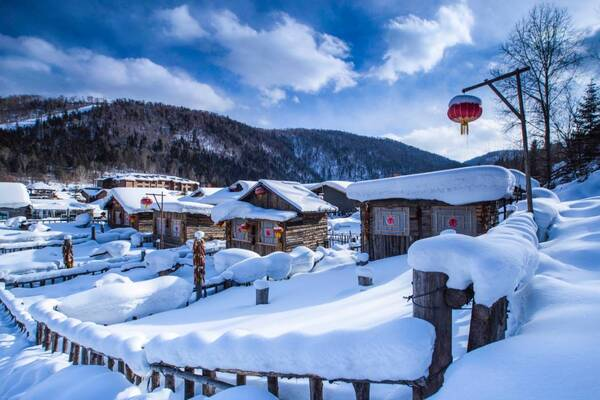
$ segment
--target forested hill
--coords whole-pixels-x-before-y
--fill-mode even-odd
[[[306,129],[268,130],[256,128],[217,114],[160,104],[122,100],[97,105],[87,112],[64,113],[27,127],[0,131],[0,169],[5,175],[34,177],[49,174],[68,180],[89,179],[103,171],[128,170],[173,174],[198,180],[205,184],[223,185],[242,178],[250,179],[265,178],[297,180],[305,182],[329,179],[358,180],[456,167],[461,164],[435,154],[429,153],[393,140],[368,137],[337,131]]]

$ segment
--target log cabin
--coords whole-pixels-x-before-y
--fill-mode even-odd
[[[337,211],[336,207],[321,199],[315,194],[299,183],[270,180],[260,180],[248,190],[246,194],[235,200],[226,201],[214,207],[210,216],[215,223],[225,223],[226,248],[241,248],[251,250],[261,255],[265,255],[277,251],[289,251],[298,246],[304,246],[314,249],[318,246],[324,244],[327,238],[327,213]]]
[[[409,247],[414,241],[439,234],[444,230],[451,229],[458,233],[475,236],[485,233],[498,222],[498,210],[512,200],[515,186],[515,178],[509,170],[496,166],[475,166],[427,173],[387,178],[354,183],[348,187],[348,196],[361,202],[361,243],[362,251],[369,254],[370,261],[407,253]]]
[[[106,189],[110,189],[119,187],[136,188],[162,188],[168,190],[182,192],[191,192],[199,188],[198,182],[179,177],[159,174],[143,173],[120,173],[118,174],[109,175],[96,179],[96,186]]]
[[[218,190],[212,193],[206,195],[202,197],[200,201],[205,204],[216,205],[220,204],[226,201],[233,200],[238,200],[242,196],[246,194],[254,185],[256,185],[257,181],[243,180],[238,180],[229,186]],[[189,196],[187,196],[181,200],[187,200]]]
[[[153,233],[154,239],[161,239],[163,248],[176,247],[183,245],[188,240],[193,238],[196,231],[203,231],[205,240],[225,240],[225,230],[224,226],[214,224],[210,216],[213,206],[208,204],[200,203],[201,199],[188,200],[176,199],[170,199],[162,204],[162,213],[159,204],[155,203],[152,205],[154,222]]]
[[[0,182],[0,220],[4,220],[15,217],[22,216],[27,218],[31,218],[32,204],[27,189],[24,184],[13,182]]]
[[[140,204],[143,197],[150,197],[155,203],[154,194],[160,202],[161,197],[161,193],[164,197],[164,201],[168,201],[176,199],[171,192],[158,188],[119,188],[110,189],[110,199],[105,206],[108,212],[107,223],[112,227],[131,227],[141,232],[153,232],[154,228],[153,215],[153,209],[149,207],[145,207]]]
[[[347,216],[357,211],[360,205],[358,201],[348,198],[346,193],[347,187],[353,182],[345,181],[325,181],[320,183],[309,184],[305,185],[312,191],[318,195],[327,202],[337,207],[339,215]]]

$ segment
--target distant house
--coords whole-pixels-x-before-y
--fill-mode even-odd
[[[161,188],[172,191],[176,191],[185,193],[197,190],[199,186],[198,182],[187,179],[169,175],[142,173],[123,173],[104,176],[96,180],[96,186],[106,189],[110,189],[119,187],[134,188]]]
[[[360,205],[358,201],[348,198],[346,193],[347,187],[353,182],[345,181],[325,181],[320,183],[307,184],[305,186],[318,195],[324,200],[338,208],[338,213],[345,215],[355,213]]]
[[[18,216],[22,216],[27,218],[31,217],[32,204],[26,187],[22,183],[8,182],[0,182],[0,220],[4,220]]]
[[[514,198],[518,201],[526,198],[526,175],[519,170],[515,169],[509,169],[514,176],[515,180]],[[539,181],[532,177],[531,180],[532,188],[540,187]]]
[[[85,202],[90,203],[98,199],[98,195],[102,190],[102,188],[98,187],[86,187],[79,190],[78,193],[82,196],[85,201]]]
[[[163,202],[161,211],[161,205],[157,203],[152,204],[154,224],[153,232],[154,238],[162,240],[162,247],[176,247],[185,244],[187,240],[194,238],[194,233],[200,230],[205,233],[205,240],[213,240],[215,239],[224,240],[225,236],[225,227],[214,224],[210,217],[213,206],[207,204],[201,203],[201,199],[196,199],[184,201],[182,199],[170,198]]]
[[[220,204],[226,201],[233,200],[237,200],[241,197],[245,195],[253,186],[257,184],[257,181],[243,180],[238,180],[229,186],[221,189],[211,194],[207,194],[206,196],[202,197],[200,201],[205,204],[216,205]]]
[[[361,202],[362,251],[368,253],[371,261],[406,253],[413,241],[440,234],[443,230],[452,229],[459,233],[474,236],[484,233],[498,222],[498,209],[512,200],[515,183],[515,178],[509,170],[496,166],[477,166],[388,178],[354,183],[348,187],[348,197]]]
[[[59,218],[63,219],[73,218],[80,214],[85,213],[93,214],[93,207],[88,204],[79,202],[73,199],[32,199],[32,219],[40,219]]]
[[[221,187],[200,187],[194,191],[187,196],[187,197],[194,198],[200,198],[205,197],[211,195],[220,190],[224,188]]]
[[[29,191],[30,198],[47,199],[51,199],[55,198],[55,195],[57,191],[57,188],[48,184],[44,182],[35,182],[27,186],[28,193]]]
[[[301,184],[294,182],[287,182],[271,180],[261,180],[247,190],[238,200],[231,200],[223,202],[213,208],[211,215],[212,220],[216,223],[225,223],[226,231],[226,244],[228,248],[242,248],[251,250],[263,255],[276,251],[290,251],[295,247],[303,245],[313,249],[325,242],[327,238],[327,213],[337,211],[336,207],[326,202]]]
[[[108,224],[112,227],[132,227],[142,232],[153,232],[153,210],[149,204],[148,207],[141,204],[142,198],[149,197],[155,202],[153,195],[157,195],[157,199],[160,201],[162,193],[166,202],[174,198],[171,192],[163,189],[151,188],[119,188],[110,189],[110,199],[105,206],[108,213],[107,220]]]

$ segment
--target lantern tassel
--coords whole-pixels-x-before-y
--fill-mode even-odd
[[[468,135],[469,133],[468,124],[467,122],[463,122],[462,124],[461,122],[461,135]]]

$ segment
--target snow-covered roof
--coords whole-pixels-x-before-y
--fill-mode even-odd
[[[83,209],[84,210],[91,209],[94,207],[89,204],[79,202],[74,199],[33,199],[31,200],[34,210],[75,210],[75,209],[79,210]]]
[[[515,179],[515,186],[516,186],[523,190],[526,190],[526,175],[522,172],[520,170],[514,169],[510,169],[510,172],[514,175]],[[539,181],[534,178],[531,178],[532,188],[539,187],[540,187],[540,185]]]
[[[197,200],[199,201],[187,200],[188,201],[181,200],[184,198],[176,199],[170,198],[163,202],[163,211],[168,212],[183,213],[200,214],[210,216],[212,210],[214,206],[209,204],[201,203],[199,198],[193,200]],[[151,207],[154,210],[160,210],[159,204],[153,203]]]
[[[152,193],[157,195],[164,194],[163,202],[177,201],[177,197],[170,191],[160,188],[124,188],[120,187],[111,189],[110,193],[115,200],[119,203],[128,214],[132,214],[152,211],[152,209],[142,207],[140,203],[141,199],[149,194],[149,196],[153,202],[155,201]],[[157,200],[161,200],[159,195]]]
[[[223,189],[222,187],[200,187],[194,191],[187,196],[185,197],[193,197],[195,198],[207,196],[211,195]]]
[[[198,182],[180,177],[160,174],[142,173],[118,173],[116,174],[106,175],[101,177],[100,180],[112,179],[117,180],[149,181],[156,181],[161,180],[179,182],[183,183],[187,183],[198,184]]]
[[[88,188],[82,188],[81,191],[90,197],[96,196],[102,189],[100,188],[95,187],[91,188],[87,187]]]
[[[211,214],[211,219],[216,223],[236,218],[249,219],[261,219],[282,222],[295,218],[298,213],[291,211],[286,211],[274,209],[267,209],[255,206],[251,203],[235,200],[229,200],[218,205],[213,208]]]
[[[29,206],[31,205],[31,203],[27,189],[24,184],[13,182],[0,182],[0,208],[19,208]]]
[[[244,180],[239,180],[234,183],[228,187],[222,188],[214,193],[201,198],[201,201],[206,204],[218,205],[226,201],[232,200],[236,200],[243,196],[258,182],[254,181]]]
[[[48,190],[55,191],[58,189],[44,182],[38,182],[40,181],[33,183],[28,185],[27,188],[30,190]]]
[[[295,182],[261,179],[257,184],[250,188],[249,192],[257,187],[261,185],[276,194],[302,213],[319,212],[332,212],[337,211],[337,207],[325,201],[303,185],[299,183]],[[246,196],[241,196],[242,200]]]
[[[362,201],[385,199],[436,200],[455,205],[460,205],[485,201],[491,201],[511,197],[515,186],[515,179],[513,174],[507,169],[497,166],[474,166],[419,174],[379,179],[354,183],[348,187],[347,194],[349,198]]]
[[[347,187],[353,183],[354,182],[349,181],[345,181],[329,180],[330,181],[319,182],[321,183],[316,183],[304,184],[304,186],[311,190],[311,191],[319,188],[324,186],[328,186],[332,188],[341,192],[346,193]]]

